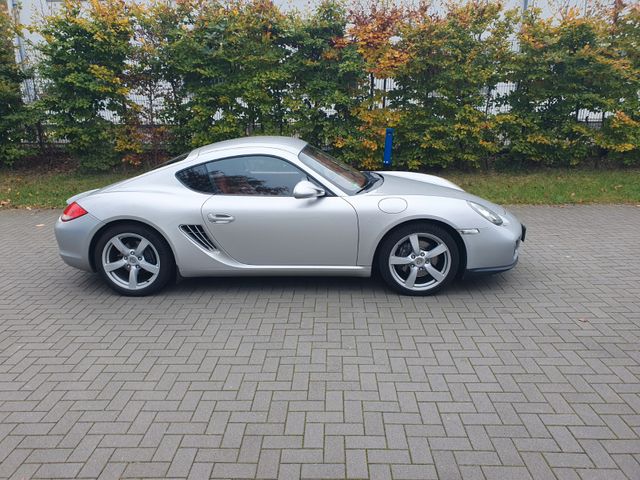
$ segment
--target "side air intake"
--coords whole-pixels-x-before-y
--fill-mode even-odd
[[[216,251],[217,249],[215,245],[211,240],[205,231],[202,225],[180,225],[180,230],[192,241],[202,248],[208,251]]]

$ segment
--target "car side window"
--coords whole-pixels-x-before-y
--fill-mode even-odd
[[[292,196],[294,187],[299,181],[307,179],[307,175],[290,163],[276,157],[256,155],[221,159],[194,166],[176,173],[177,178],[188,187],[201,192],[222,195],[281,196]]]

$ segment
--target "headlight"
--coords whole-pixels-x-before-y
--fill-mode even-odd
[[[491,210],[479,204],[474,202],[468,201],[469,206],[479,214],[487,220],[496,225],[502,225],[503,221],[501,217],[497,214]]]

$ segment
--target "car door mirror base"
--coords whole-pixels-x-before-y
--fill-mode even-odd
[[[295,185],[293,192],[293,196],[298,199],[305,199],[316,198],[321,197],[325,195],[324,189],[318,187],[311,182],[306,180],[302,180]]]

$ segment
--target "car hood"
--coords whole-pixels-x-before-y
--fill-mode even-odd
[[[371,190],[367,194],[371,195],[390,196],[404,196],[411,195],[434,196],[453,198],[475,202],[485,206],[501,214],[505,214],[505,209],[500,206],[462,190],[459,186],[443,178],[431,175],[411,172],[395,172],[381,171],[377,173],[383,177],[384,181],[380,186]]]

